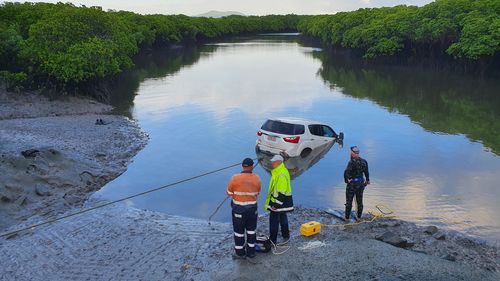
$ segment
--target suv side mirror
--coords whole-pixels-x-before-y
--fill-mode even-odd
[[[342,132],[340,132],[337,139],[336,140],[336,141],[339,145],[340,149],[341,148],[343,147],[344,133]]]

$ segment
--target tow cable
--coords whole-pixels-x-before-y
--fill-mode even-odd
[[[219,210],[226,201],[226,200],[230,198],[230,196],[226,196],[222,202],[218,205],[213,213],[209,216],[208,221],[208,225],[211,225],[211,220],[212,218]],[[256,160],[256,164],[254,165],[252,169],[254,169],[259,165],[259,161],[262,160],[258,158],[254,158],[251,160]]]
[[[226,201],[226,200],[230,198],[230,196],[226,196],[224,200],[219,204],[213,213],[209,216],[208,221],[208,225],[211,225],[211,220],[214,215],[218,212],[221,207]]]
[[[218,169],[207,172],[188,178],[181,180],[142,192],[129,196],[116,200],[108,202],[72,213],[37,223],[26,226],[13,231],[1,233],[0,237],[4,237],[7,239],[13,237],[19,233],[28,230],[33,230],[38,227],[60,221],[61,220],[75,216],[98,209],[108,206],[140,196],[178,185],[182,183],[190,181],[212,174],[228,169],[241,165],[241,161]],[[252,159],[257,161],[257,158]],[[225,202],[223,202],[219,205],[221,205]]]

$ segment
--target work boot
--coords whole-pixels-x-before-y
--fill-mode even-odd
[[[347,218],[344,219],[346,225],[347,224],[351,224],[355,222],[355,219]]]
[[[362,215],[360,215],[358,214],[355,219],[356,221],[357,222],[363,221],[362,220]]]
[[[277,246],[281,246],[285,245],[289,242],[290,238],[288,236],[287,238],[283,238],[283,241],[282,242],[277,244]]]
[[[244,255],[240,255],[242,256],[235,254],[232,255],[233,260],[242,260],[246,259],[246,256]],[[254,255],[255,257],[255,254]]]

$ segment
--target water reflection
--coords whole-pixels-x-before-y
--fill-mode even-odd
[[[323,121],[346,134],[345,146],[358,145],[370,165],[372,183],[365,193],[367,210],[379,203],[392,207],[400,218],[426,223],[445,223],[448,227],[495,239],[500,238],[500,222],[495,215],[500,212],[498,183],[500,166],[499,147],[500,105],[498,99],[498,82],[404,68],[382,69],[366,67],[319,51],[318,47],[295,36],[290,38],[245,38],[193,49],[161,51],[146,57],[115,92],[115,105],[138,121],[140,125],[150,136],[150,142],[134,159],[126,172],[96,194],[107,199],[116,199],[227,166],[254,155],[256,132],[267,118],[275,116],[292,116]],[[345,199],[344,170],[349,158],[348,150],[333,146],[315,159],[311,157],[308,162],[286,164],[292,167],[294,200],[299,205],[324,208],[342,209]],[[130,203],[140,208],[205,219],[224,198],[226,185],[232,175],[241,171],[236,167],[150,196],[136,198]],[[254,169],[261,177],[264,189],[270,180],[264,164]],[[230,221],[230,210],[228,205],[223,207],[214,220]],[[259,203],[262,207],[265,196],[260,196]]]
[[[290,174],[292,180],[299,176],[323,158],[330,150],[335,143],[336,142],[330,142],[312,150],[307,156],[303,157],[292,157],[285,159],[284,163],[288,170]],[[273,154],[266,153],[259,150],[256,153],[258,160],[259,164],[270,174],[272,169],[272,164],[270,160],[272,158]]]
[[[179,71],[196,63],[200,58],[209,56],[211,52],[215,51],[216,47],[212,47],[208,46],[204,48],[202,53],[195,45],[190,47],[174,48],[156,49],[145,51],[137,55],[134,59],[135,67],[131,70],[126,71],[117,78],[110,87],[111,96],[110,97],[110,103],[115,107],[115,112],[129,117],[133,117],[134,99],[139,90],[141,83],[147,79],[159,79],[173,75]]]
[[[393,112],[408,115],[412,121],[417,123],[427,130],[433,132],[440,132],[450,134],[464,134],[471,140],[481,142],[496,154],[500,154],[500,90],[500,80],[491,78],[480,79],[448,72],[401,66],[384,67],[380,66],[367,66],[344,55],[340,55],[329,52],[316,52],[312,55],[321,60],[322,66],[318,73],[333,89],[341,90],[344,94],[358,98],[371,100]]]
[[[120,91],[116,91],[115,105],[130,105],[122,109],[130,114],[150,136],[149,144],[136,156],[126,172],[99,191],[95,196],[110,199],[128,195],[238,162],[254,153],[255,135],[259,127],[269,116],[286,115],[292,110],[294,116],[305,117],[317,101],[332,101],[341,98],[341,94],[333,95],[331,91],[317,80],[316,72],[320,66],[319,60],[303,55],[313,50],[295,43],[297,36],[288,41],[281,37],[267,41],[260,38],[244,39],[249,44],[215,44],[194,50],[194,55],[165,51],[138,65],[138,69],[132,72],[137,82],[130,83],[132,95],[123,95]],[[237,167],[172,189],[158,192],[153,196],[134,199],[131,203],[135,206],[168,213],[201,218],[205,218],[225,195],[225,186],[232,174],[239,172]],[[230,220],[230,213],[222,209],[215,220]],[[261,175],[264,187],[269,180],[262,167],[255,169]],[[193,207],[185,208],[186,201]],[[134,98],[131,105],[129,96]]]
[[[162,84],[169,84],[168,93],[162,86],[152,89],[155,99],[150,94],[147,106],[151,112],[165,112],[172,109],[195,104],[202,109],[216,114],[218,120],[226,119],[232,110],[238,110],[245,114],[257,116],[265,116],[271,112],[276,112],[287,108],[294,107],[305,110],[312,105],[314,101],[324,95],[325,91],[318,91],[317,86],[310,83],[304,83],[303,79],[315,79],[315,74],[319,66],[319,62],[314,63],[306,62],[308,57],[298,56],[298,45],[283,43],[253,41],[248,44],[218,44],[216,54],[217,60],[206,59],[203,64],[198,64],[196,68],[190,69],[189,75],[176,76],[175,80],[167,79]],[[277,65],[286,69],[294,69],[294,71],[274,71],[270,77],[270,70],[264,70],[264,66]],[[277,90],[280,85],[287,85],[287,91]],[[142,85],[160,84],[154,81],[149,81],[150,83]],[[191,79],[197,77],[196,82]]]

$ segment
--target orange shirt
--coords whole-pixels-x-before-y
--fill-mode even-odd
[[[243,206],[255,204],[257,203],[257,198],[261,190],[261,183],[260,178],[257,174],[243,172],[243,173],[232,176],[227,188],[227,194],[232,197],[234,204]]]

